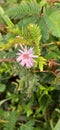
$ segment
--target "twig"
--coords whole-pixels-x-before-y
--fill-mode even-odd
[[[52,45],[56,44],[54,42],[50,42],[52,43],[42,44],[42,47],[47,47],[51,45]]]
[[[42,47],[48,47],[52,45],[56,45],[59,46],[60,45],[60,41],[55,41],[54,43],[54,41],[50,43],[46,43],[42,44]]]
[[[0,59],[0,62],[15,62],[17,60],[14,58],[10,58],[12,59],[8,58],[2,58],[4,59]]]
[[[0,123],[9,123],[7,122],[9,121],[5,120],[0,119]]]

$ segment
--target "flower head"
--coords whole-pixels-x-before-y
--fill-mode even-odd
[[[22,45],[21,48],[17,54],[18,58],[17,56],[16,61],[20,63],[22,67],[23,66],[27,66],[25,67],[29,68],[33,67],[35,60],[33,59],[39,57],[36,55],[34,55],[34,52],[32,47],[31,46],[28,50],[27,46],[23,47]]]

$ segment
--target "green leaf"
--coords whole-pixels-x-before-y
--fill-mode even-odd
[[[1,84],[0,82],[0,92],[4,92],[6,87],[6,85],[5,84]]]
[[[52,130],[60,130],[60,119],[59,119],[54,129]]]
[[[7,15],[5,13],[2,7],[0,5],[0,15],[3,20],[3,22],[4,20],[6,24],[11,28],[15,27],[14,26],[14,25]]]
[[[19,130],[33,130],[34,121],[32,120],[28,121],[26,124],[22,124],[22,125]]]
[[[51,7],[46,11],[45,20],[51,34],[52,34],[57,37],[60,37],[60,10],[56,7],[52,6],[54,7]]]
[[[10,99],[5,99],[0,101],[0,106],[5,102],[9,100]]]
[[[21,4],[14,6],[10,8],[6,11],[6,13],[10,18],[14,19],[18,19],[22,20],[23,17],[24,19],[27,15],[29,17],[35,15],[37,16],[40,12],[41,9],[39,8],[38,7],[37,3],[33,1],[29,2],[30,1],[26,2],[22,1]]]
[[[9,113],[8,117],[6,117],[8,122],[5,124],[4,123],[4,127],[5,125],[4,130],[14,130],[16,121],[17,119],[17,113],[14,111],[13,111]]]
[[[37,22],[37,23],[39,26],[41,30],[43,42],[44,41],[49,39],[49,31],[48,27],[46,23],[45,17],[44,16],[40,18]]]
[[[29,37],[31,38],[32,42],[34,45],[35,54],[40,55],[40,45],[41,35],[41,31],[38,25],[36,24],[29,24],[28,27]]]
[[[46,59],[43,57],[41,56],[38,58],[39,66],[40,71],[44,71],[43,70],[44,65],[46,65]]]
[[[38,25],[36,24],[29,24],[28,27],[29,34],[30,34],[33,41],[34,42],[37,44],[39,44],[39,42],[41,39],[41,31]]]
[[[31,109],[30,108],[27,112],[27,117],[28,117],[33,113]]]

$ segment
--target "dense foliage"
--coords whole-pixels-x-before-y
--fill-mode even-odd
[[[60,130],[60,1],[58,0],[0,0],[0,130]],[[34,53],[37,57],[34,62],[34,64],[31,68],[27,68],[24,64],[23,66],[16,60],[19,49],[23,48],[25,47],[34,49]]]

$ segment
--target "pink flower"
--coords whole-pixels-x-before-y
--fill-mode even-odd
[[[22,45],[21,48],[19,51],[19,53],[17,53],[18,57],[16,59],[17,62],[20,62],[21,66],[27,66],[25,67],[29,68],[33,67],[35,60],[33,59],[39,57],[36,55],[34,55],[34,52],[32,47],[31,46],[28,50],[27,46],[23,47]]]

